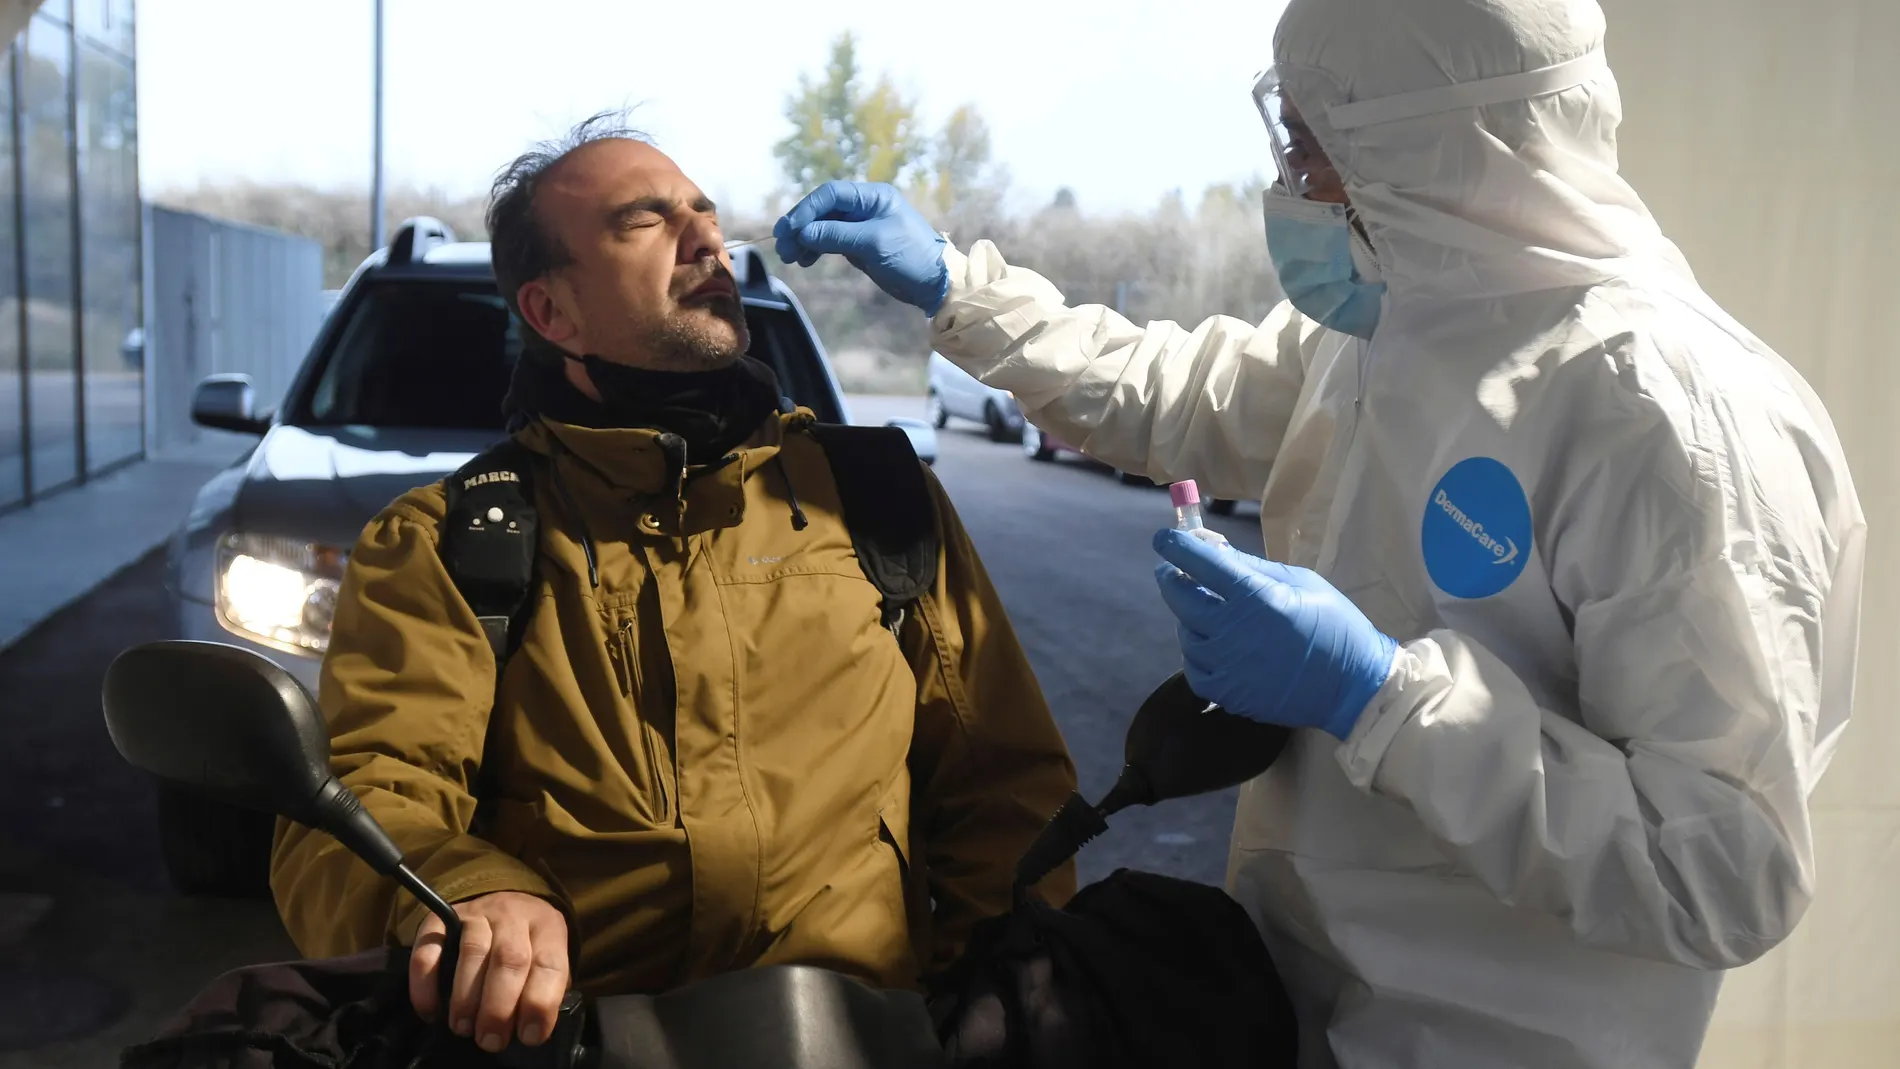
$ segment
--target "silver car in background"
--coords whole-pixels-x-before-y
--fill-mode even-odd
[[[928,365],[928,391],[926,401],[926,421],[939,430],[953,417],[983,424],[993,442],[1021,442],[1025,421],[1013,394],[986,385],[938,353],[932,351]]]
[[[1071,453],[1086,457],[1079,448],[1062,441],[1027,422],[1013,394],[985,384],[933,350],[929,357],[926,422],[941,430],[952,417],[983,423],[992,441],[1020,443],[1024,456],[1033,461],[1047,462]],[[1216,498],[1207,502],[1207,510],[1217,515],[1232,515],[1236,509],[1236,501]],[[1124,484],[1151,487],[1157,485],[1142,476],[1117,470],[1115,474]]]

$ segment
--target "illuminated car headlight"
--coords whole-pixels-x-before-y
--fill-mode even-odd
[[[342,548],[283,537],[230,533],[219,540],[216,576],[216,608],[220,624],[234,633],[290,652],[321,655],[326,649],[347,553]]]

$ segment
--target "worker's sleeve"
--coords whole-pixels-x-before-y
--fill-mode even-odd
[[[1012,392],[1028,420],[1061,441],[1115,467],[1162,483],[1195,478],[1206,496],[1248,501],[1260,497],[1302,391],[1307,366],[1328,333],[1282,301],[1259,326],[1226,316],[1211,317],[1192,330],[1164,320],[1138,326],[1104,305],[1067,306],[1060,290],[1034,271],[1008,265],[990,241],[979,241],[966,256],[951,246],[944,251],[950,279],[946,301],[933,320],[932,343],[938,352],[990,386]]]
[[[1446,628],[1404,645],[1391,676],[1338,756],[1359,786],[1405,801],[1457,862],[1506,903],[1560,918],[1582,942],[1622,953],[1703,969],[1735,968],[1761,956],[1792,932],[1811,900],[1816,879],[1807,801],[1846,723],[1852,698],[1865,528],[1851,491],[1833,501],[1818,493],[1790,444],[1778,464],[1752,467],[1743,447],[1685,450],[1681,442],[1635,439],[1563,506],[1569,521],[1539,532],[1554,594],[1574,615],[1577,708],[1560,712],[1541,702],[1505,662],[1470,635]]]
[[[944,542],[934,590],[920,600],[903,636],[919,688],[912,753],[911,850],[923,867],[935,906],[924,967],[931,974],[955,962],[976,922],[1009,910],[1015,864],[1076,785],[1076,772],[1063,739],[997,595],[953,507],[933,476],[929,478]],[[1044,899],[1060,907],[1075,893],[1075,868],[1070,861],[1035,886]]]
[[[471,610],[456,590],[435,549],[443,502],[439,486],[408,493],[368,525],[352,551],[338,599],[330,645],[321,669],[319,701],[331,735],[332,771],[388,832],[412,869],[452,903],[495,891],[518,891],[555,899],[545,881],[526,865],[467,833],[476,805],[470,789],[481,758],[495,687],[495,658]],[[280,820],[271,863],[271,883],[283,922],[301,952],[310,957],[341,956],[394,942],[409,944],[426,911],[405,890],[375,872],[328,836]]]

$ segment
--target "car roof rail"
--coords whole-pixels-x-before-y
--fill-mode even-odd
[[[402,265],[423,261],[431,249],[457,241],[454,233],[446,224],[435,218],[426,216],[418,216],[405,219],[392,241],[387,261],[388,265]]]
[[[741,295],[776,300],[777,296],[772,290],[765,259],[756,247],[746,247],[734,251],[731,256],[735,281]]]

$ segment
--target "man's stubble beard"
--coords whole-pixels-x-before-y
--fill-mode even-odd
[[[697,313],[698,309],[675,308],[667,317],[638,331],[631,348],[646,355],[640,363],[655,370],[684,372],[714,370],[732,364],[746,353],[750,345],[749,331],[738,301],[732,300],[729,309],[711,305],[703,307],[717,316],[715,321]]]
[[[735,362],[749,350],[749,333],[742,320],[736,323],[722,315],[718,323],[709,322],[703,318],[676,313],[659,321],[627,324],[619,340],[604,344],[591,351],[601,358],[613,363],[656,371],[681,372],[715,370]]]

